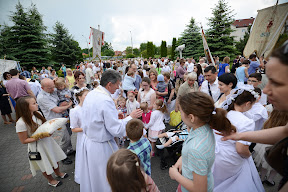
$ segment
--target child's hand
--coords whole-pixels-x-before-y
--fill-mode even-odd
[[[60,108],[62,106],[67,106],[69,104],[65,101],[59,104]]]
[[[172,180],[175,180],[176,177],[178,177],[176,176],[180,174],[178,170],[175,166],[171,166],[173,167],[170,167],[169,171],[169,175]]]
[[[70,96],[66,94],[65,97],[68,98],[72,98]]]

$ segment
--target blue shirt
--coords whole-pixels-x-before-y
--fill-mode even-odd
[[[193,172],[199,175],[203,176],[207,175],[207,192],[213,192],[214,184],[213,176],[211,170],[213,164],[215,159],[215,140],[214,136],[213,131],[208,124],[207,124],[195,129],[196,130],[191,129],[187,139],[184,142],[182,150],[182,175],[186,178],[193,180]],[[184,192],[189,192],[182,185],[180,189]]]
[[[27,71],[24,71],[20,73],[20,75],[25,76],[27,78],[31,78],[31,73]]]
[[[141,162],[141,166],[142,166],[144,170],[147,175],[151,176],[151,168],[150,153],[152,149],[151,145],[147,138],[143,137],[137,141],[138,142],[131,143],[131,141],[127,149],[129,149],[135,153],[139,158]]]
[[[250,65],[248,69],[248,73],[249,75],[256,72],[256,70],[259,66],[261,64],[257,61],[252,61],[251,60]]]
[[[238,83],[239,82],[243,82],[243,84],[246,80],[247,82],[247,79],[245,75],[245,68],[247,67],[238,67],[236,70],[236,75]]]
[[[225,63],[224,64],[220,63],[219,65],[219,69],[218,76],[219,77],[223,74],[225,73],[225,69],[227,66],[231,66],[229,64]]]

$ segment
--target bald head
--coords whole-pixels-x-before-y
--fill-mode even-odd
[[[49,93],[53,93],[54,91],[55,86],[53,80],[49,79],[50,78],[46,78],[42,80],[41,83],[41,87],[45,92]]]

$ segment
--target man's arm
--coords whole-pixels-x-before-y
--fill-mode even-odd
[[[57,113],[61,113],[68,109],[68,108],[72,106],[72,101],[70,101],[68,105],[64,106],[55,107],[50,110],[54,112]]]

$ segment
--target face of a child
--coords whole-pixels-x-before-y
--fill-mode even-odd
[[[56,88],[59,90],[63,90],[65,87],[65,85],[60,85]]]
[[[129,93],[128,96],[129,101],[133,102],[135,98],[134,94],[133,93]]]
[[[249,77],[247,81],[247,82],[249,85],[253,85],[253,87],[258,87],[259,84],[261,84],[261,81],[259,81],[254,77]]]
[[[95,73],[94,77],[96,78],[94,79],[99,79],[99,77],[97,73]]]
[[[158,109],[161,107],[157,105],[156,102],[154,102],[153,107],[153,109],[157,110]]]
[[[198,73],[196,72],[198,71],[197,67],[198,66],[194,66],[194,72]]]
[[[122,108],[124,108],[126,104],[125,100],[121,100],[120,99],[119,104]]]
[[[38,104],[37,104],[35,99],[33,98],[32,98],[28,100],[29,106],[30,113],[31,112],[39,111],[38,110]]]

